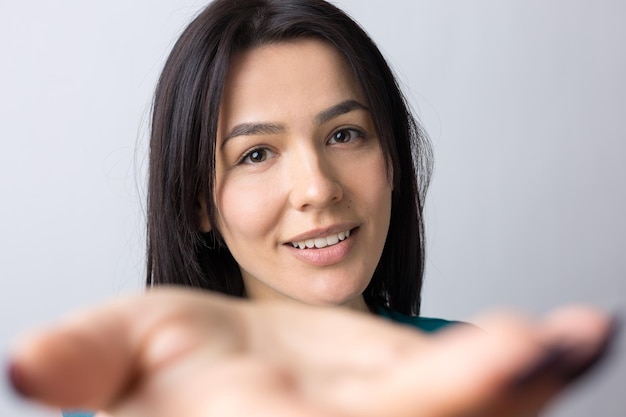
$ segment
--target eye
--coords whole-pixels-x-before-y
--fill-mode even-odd
[[[364,137],[364,132],[358,130],[353,128],[343,128],[333,133],[329,141],[330,144],[341,143],[347,143],[352,141],[360,137]]]
[[[254,148],[245,153],[241,158],[240,161],[241,164],[257,164],[263,162],[272,157],[273,153],[269,149],[265,148]]]

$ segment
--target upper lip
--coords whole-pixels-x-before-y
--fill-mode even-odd
[[[318,238],[323,237],[341,232],[348,230],[351,230],[357,226],[352,223],[343,223],[327,227],[313,229],[297,235],[289,239],[284,243],[298,242]]]

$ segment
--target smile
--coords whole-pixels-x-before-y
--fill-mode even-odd
[[[295,242],[291,242],[291,244],[294,248],[305,249],[310,249],[315,248],[319,249],[335,245],[344,240],[350,237],[350,230],[339,232],[339,233],[313,239],[309,239],[301,241]]]

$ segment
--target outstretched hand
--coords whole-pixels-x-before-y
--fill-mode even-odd
[[[562,309],[536,323],[510,314],[488,315],[479,320],[480,331],[472,326],[457,326],[433,336],[371,316],[335,308],[321,308],[290,304],[254,303],[199,291],[160,288],[138,296],[126,298],[74,315],[55,328],[25,336],[15,349],[10,375],[16,389],[32,399],[60,408],[103,410],[101,415],[144,417],[270,416],[274,417],[385,416],[391,417],[522,416],[535,414],[561,389],[591,366],[605,349],[611,335],[611,321],[599,311],[583,307]]]

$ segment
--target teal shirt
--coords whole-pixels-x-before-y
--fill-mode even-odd
[[[408,325],[427,333],[434,333],[450,325],[459,324],[462,322],[455,321],[451,321],[437,318],[433,318],[417,316],[410,316],[383,308],[384,307],[378,307],[378,314],[395,322]]]
[[[433,333],[449,325],[460,323],[458,322],[445,320],[443,319],[414,316],[410,316],[399,313],[380,307],[378,310],[379,315],[398,323],[409,325],[427,333]],[[93,417],[95,413],[70,411],[63,411],[63,417]]]

